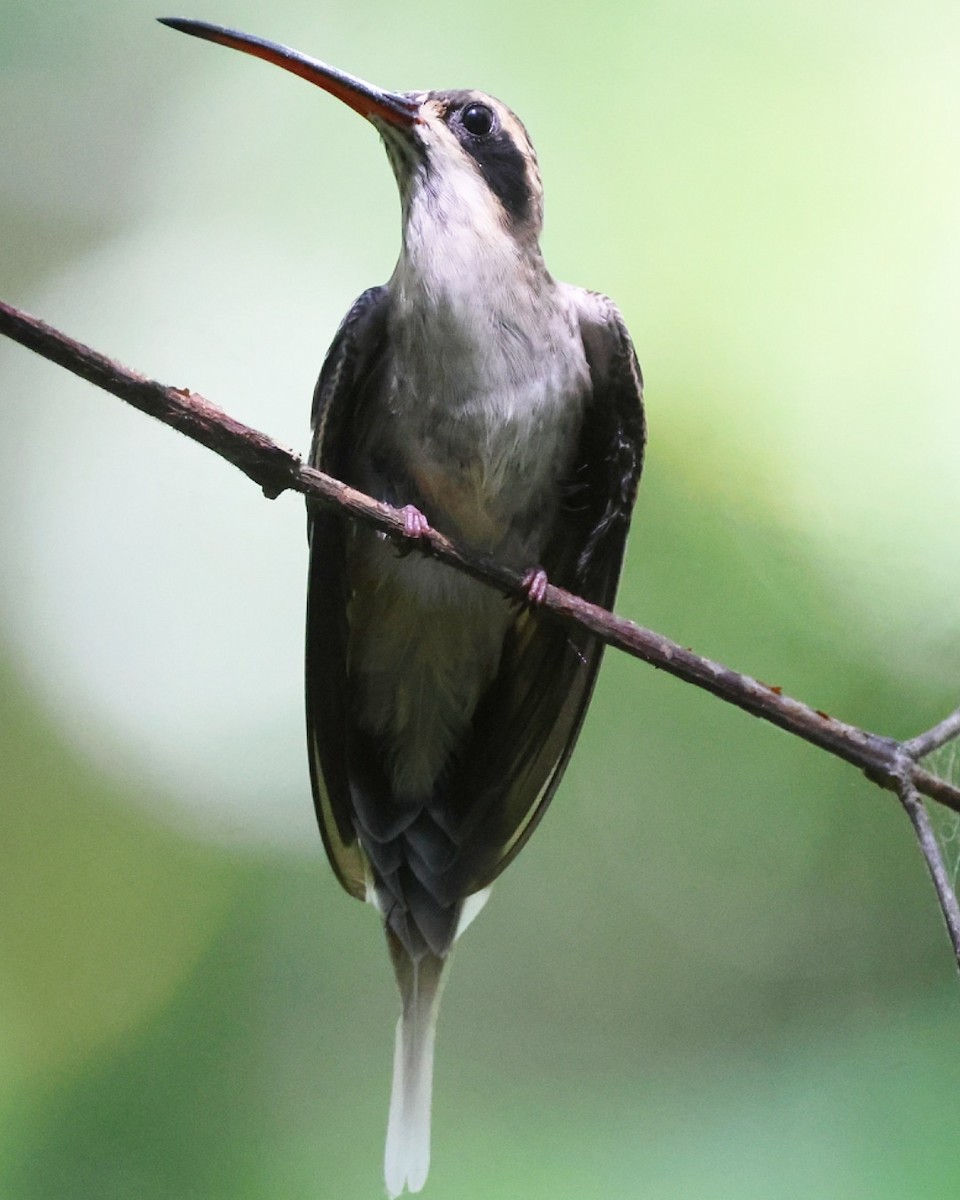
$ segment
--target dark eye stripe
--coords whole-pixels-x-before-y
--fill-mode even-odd
[[[532,199],[527,173],[527,165],[525,157],[510,137],[502,129],[496,134],[477,142],[470,141],[464,142],[464,148],[475,160],[486,182],[509,216],[517,223],[525,222],[530,214]]]
[[[496,196],[509,220],[516,225],[525,224],[536,218],[537,201],[530,182],[528,157],[504,128],[498,109],[482,94],[464,90],[432,93],[442,104],[443,117],[452,133],[456,136],[462,148],[475,162],[491,192]],[[482,112],[492,117],[487,133],[471,132],[470,125]]]

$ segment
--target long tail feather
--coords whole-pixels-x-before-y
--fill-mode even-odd
[[[388,1195],[394,1200],[407,1188],[411,1192],[419,1192],[426,1181],[430,1163],[430,1132],[435,1032],[447,961],[428,952],[414,962],[397,938],[388,929],[388,938],[402,1001],[402,1013],[396,1028],[393,1078],[385,1153],[384,1172]]]

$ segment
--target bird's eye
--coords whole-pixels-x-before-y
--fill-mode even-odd
[[[465,129],[473,136],[481,137],[490,133],[494,123],[494,115],[492,109],[486,105],[478,103],[471,103],[464,108],[461,115],[461,121]]]

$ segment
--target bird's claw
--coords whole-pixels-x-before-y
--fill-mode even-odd
[[[412,544],[425,537],[432,531],[427,519],[421,511],[413,505],[407,504],[400,510],[404,523],[400,548],[400,554],[405,555],[413,548]]]
[[[521,585],[524,603],[531,607],[539,607],[544,601],[549,581],[546,573],[540,566],[529,570],[524,574]]]
[[[416,539],[427,535],[430,531],[430,525],[423,513],[413,505],[405,505],[401,511],[404,519],[403,537],[410,539]]]

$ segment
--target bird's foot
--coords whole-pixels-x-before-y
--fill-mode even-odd
[[[414,506],[407,504],[401,510],[404,520],[404,527],[403,534],[404,538],[414,540],[427,535],[430,531],[429,522],[422,512]]]
[[[532,608],[539,607],[544,601],[549,581],[546,573],[542,567],[536,567],[529,570],[524,574],[521,585],[522,591],[522,604]]]
[[[432,531],[427,519],[421,511],[413,505],[407,504],[400,510],[403,517],[404,523],[399,550],[401,555],[407,555],[413,548],[413,544],[426,536]]]

